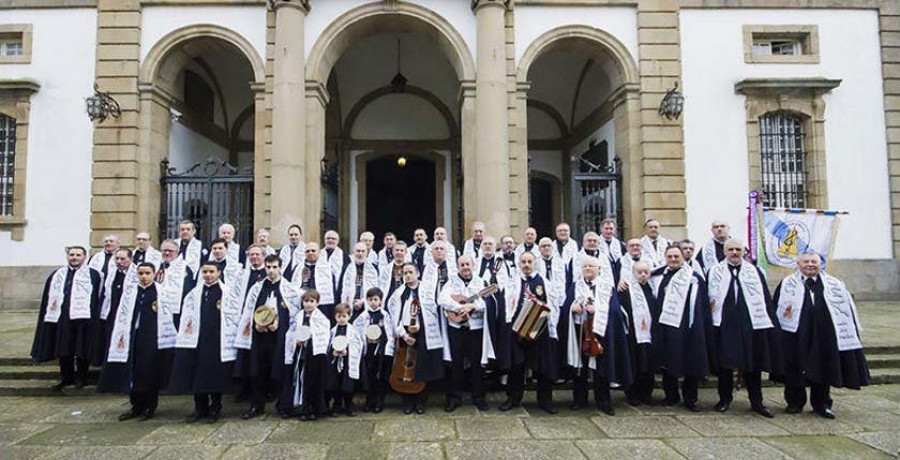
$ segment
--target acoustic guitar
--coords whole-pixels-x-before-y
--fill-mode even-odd
[[[415,381],[415,372],[417,356],[417,350],[416,345],[410,346],[404,341],[402,337],[397,337],[397,344],[394,355],[394,360],[391,374],[389,378],[389,383],[392,389],[397,392],[403,394],[418,394],[425,390],[426,381]],[[420,305],[419,299],[417,298],[412,300],[410,307],[410,323],[406,330],[410,336],[416,337],[419,331],[418,316]]]
[[[454,302],[461,304],[470,304],[480,298],[485,298],[499,291],[499,287],[495,284],[492,284],[482,289],[477,293],[468,297],[462,294],[455,294],[451,296]],[[450,321],[457,324],[463,324],[467,322],[469,318],[469,313],[459,313],[447,310],[444,310],[445,317]]]

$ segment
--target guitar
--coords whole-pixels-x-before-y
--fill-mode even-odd
[[[455,294],[451,296],[454,302],[461,304],[469,304],[480,298],[484,298],[493,294],[499,291],[497,284],[492,284],[482,289],[477,293],[468,297],[462,294]],[[457,324],[462,324],[467,322],[469,318],[469,313],[459,313],[447,310],[444,310],[445,317],[450,321]]]
[[[389,383],[392,389],[401,394],[417,394],[422,392],[425,388],[425,381],[419,381],[415,380],[415,371],[417,356],[417,350],[415,345],[409,346],[401,337],[397,337],[397,343],[392,370],[389,379]],[[407,327],[407,331],[411,336],[415,337],[420,329],[417,320],[420,307],[420,303],[417,298],[412,300],[410,307],[410,323]]]

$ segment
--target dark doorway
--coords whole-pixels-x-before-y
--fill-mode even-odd
[[[552,185],[549,181],[538,178],[532,178],[530,181],[530,203],[531,203],[530,216],[531,226],[534,227],[539,237],[547,236],[552,238],[554,234],[553,201],[553,189]]]
[[[366,192],[366,226],[360,230],[372,231],[376,236],[376,241],[380,241],[385,232],[393,232],[399,240],[412,244],[413,231],[417,228],[423,228],[430,234],[436,224],[435,193],[435,165],[432,161],[410,156],[406,156],[406,164],[403,168],[398,165],[398,156],[390,155],[370,161],[367,165]]]

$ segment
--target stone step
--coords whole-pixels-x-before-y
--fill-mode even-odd
[[[896,368],[879,368],[875,369],[870,369],[870,384],[891,384],[900,383],[900,369]]]
[[[21,365],[17,366],[0,366],[0,380],[51,380],[59,378],[59,370],[57,366],[34,365]],[[98,367],[97,369],[91,369],[88,373],[88,378],[95,381],[99,376],[100,371]]]
[[[52,379],[7,379],[0,376],[0,396],[38,396],[42,397],[69,396],[88,396],[96,394],[96,386],[92,385],[87,386],[81,389],[77,389],[73,386],[67,387],[60,391],[55,390],[51,387],[58,382],[58,375]]]
[[[885,369],[889,368],[900,369],[900,353],[896,354],[867,354],[867,361],[870,369]]]

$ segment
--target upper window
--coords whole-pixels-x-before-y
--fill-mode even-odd
[[[13,216],[15,167],[16,133],[16,119],[0,114],[0,216]]]
[[[760,163],[764,206],[770,207],[807,208],[807,189],[806,144],[803,117],[783,112],[767,113],[759,118]]]
[[[0,64],[25,64],[30,63],[31,59],[32,27],[30,24],[0,24]]]
[[[744,55],[746,63],[819,63],[818,29],[815,25],[745,25],[743,29],[744,39]]]

